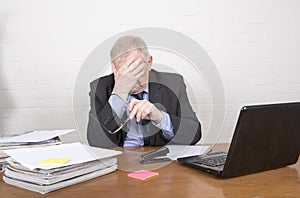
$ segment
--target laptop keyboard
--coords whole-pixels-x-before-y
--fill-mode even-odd
[[[220,166],[224,165],[227,157],[227,155],[222,155],[212,156],[206,155],[205,158],[199,158],[194,160],[194,161],[192,162],[197,163],[213,167]]]

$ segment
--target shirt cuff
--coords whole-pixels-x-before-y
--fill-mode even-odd
[[[152,124],[162,130],[164,136],[168,138],[169,139],[173,138],[174,136],[173,128],[169,114],[163,111],[162,112],[162,119],[160,123],[155,123],[157,122],[152,121]]]
[[[113,94],[111,96],[110,94],[109,100],[110,101],[108,101],[113,110],[117,115],[121,119],[124,114],[127,107],[127,103],[121,98],[117,95]]]

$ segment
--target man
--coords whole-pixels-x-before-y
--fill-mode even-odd
[[[89,119],[87,137],[90,145],[100,147],[104,147],[119,146],[123,147],[134,146],[161,146],[168,143],[173,144],[195,144],[201,139],[201,125],[190,105],[189,101],[187,97],[186,88],[182,76],[175,74],[159,72],[151,69],[152,62],[152,58],[145,43],[141,38],[133,36],[123,36],[116,41],[111,50],[111,63],[113,74],[99,78],[91,83],[91,109]]]

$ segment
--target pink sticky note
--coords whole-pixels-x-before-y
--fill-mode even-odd
[[[138,179],[144,180],[151,177],[158,176],[159,174],[159,173],[146,170],[138,170],[140,171],[136,171],[128,174],[127,176],[132,177]]]

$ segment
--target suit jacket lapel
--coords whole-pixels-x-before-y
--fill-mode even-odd
[[[149,77],[149,101],[154,104],[161,104],[162,98],[162,94],[161,89],[162,87],[157,78],[155,74],[155,72],[151,71]]]

